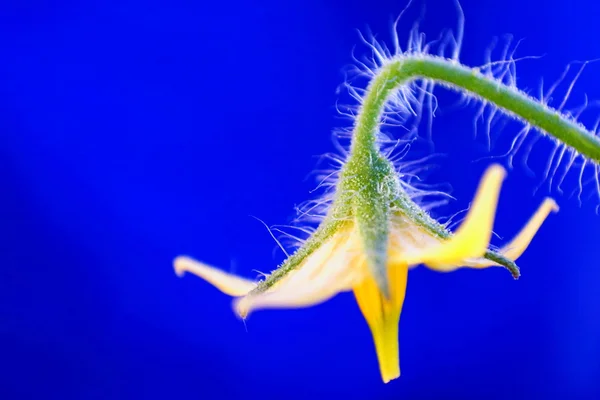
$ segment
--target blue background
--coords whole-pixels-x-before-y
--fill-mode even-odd
[[[523,278],[514,282],[502,268],[441,274],[419,268],[411,272],[400,332],[402,377],[386,386],[381,382],[369,330],[350,293],[316,307],[301,310],[256,312],[244,325],[232,313],[230,299],[194,276],[178,279],[172,271],[172,258],[183,253],[248,277],[273,269],[283,258],[268,233],[250,214],[270,224],[285,224],[295,216],[293,206],[309,198],[315,182],[308,178],[320,154],[332,151],[331,130],[348,125],[336,115],[335,103],[346,95],[336,93],[354,46],[363,54],[356,31],[368,27],[389,43],[389,23],[405,5],[398,1],[269,1],[235,2],[110,0],[101,2],[45,1],[2,2],[0,12],[0,399],[324,399],[463,399],[600,398],[600,273],[597,241],[600,219],[594,212],[599,200],[589,187],[582,207],[567,195],[577,186],[571,178],[563,195],[544,186],[533,194],[549,152],[543,143],[531,154],[535,178],[517,165],[503,189],[495,231],[507,239],[516,232],[547,193],[556,196],[562,211],[551,216],[520,261]],[[594,1],[503,0],[463,0],[466,23],[462,62],[479,65],[493,37],[509,33],[525,39],[516,55],[547,55],[518,63],[519,86],[537,92],[540,75],[553,82],[569,62],[600,57],[598,7]],[[472,162],[487,154],[482,137],[473,140],[473,107],[445,113],[435,120],[433,132],[437,152],[448,154],[428,179],[450,183],[456,200],[434,213],[445,217],[467,206],[487,161]],[[428,1],[423,28],[434,39],[442,28],[455,28],[456,14],[451,0]],[[591,64],[572,93],[573,105],[600,97],[599,65]],[[508,124],[490,154],[502,154],[519,126]],[[421,11],[419,1],[404,19],[403,34]],[[440,90],[441,106],[457,99]],[[592,123],[597,109],[588,112]]]

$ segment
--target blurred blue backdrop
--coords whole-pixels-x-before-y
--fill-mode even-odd
[[[332,151],[331,130],[348,125],[336,115],[337,87],[344,79],[343,68],[352,62],[351,50],[364,54],[356,30],[368,28],[388,43],[390,23],[405,5],[403,1],[367,0],[283,2],[279,1],[25,1],[0,4],[0,399],[463,399],[600,398],[600,271],[598,267],[600,219],[594,212],[599,201],[588,188],[583,208],[567,195],[576,187],[571,179],[564,194],[543,187],[535,193],[547,154],[543,143],[531,155],[536,177],[517,165],[502,192],[496,231],[507,239],[519,229],[547,193],[556,196],[562,210],[549,218],[520,262],[524,277],[515,282],[503,269],[438,274],[421,268],[411,271],[400,331],[402,377],[386,386],[381,382],[370,333],[351,294],[343,294],[320,306],[302,310],[257,312],[244,325],[232,313],[230,299],[191,274],[180,280],[172,271],[172,259],[182,253],[249,277],[274,268],[283,258],[268,233],[250,214],[270,224],[285,224],[295,216],[294,206],[308,198],[315,182],[308,177],[321,154]],[[537,93],[542,75],[551,83],[570,61],[600,58],[600,6],[595,1],[502,0],[462,0],[467,22],[461,60],[470,65],[481,64],[493,37],[509,33],[525,39],[516,55],[546,55],[542,58],[518,63],[519,86]],[[467,206],[487,161],[472,162],[487,154],[482,138],[473,140],[474,108],[447,110],[434,121],[433,135],[437,152],[448,154],[428,179],[450,183],[456,199],[435,213],[445,217]],[[456,11],[451,0],[428,0],[422,28],[433,39],[442,29],[456,27]],[[599,65],[591,64],[572,93],[573,104],[600,97]],[[519,127],[507,124],[491,154],[502,154]],[[407,14],[401,30],[405,34],[423,9],[419,0]],[[456,97],[440,91],[440,106],[452,104]]]

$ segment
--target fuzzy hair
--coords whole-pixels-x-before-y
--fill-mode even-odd
[[[459,64],[465,24],[463,11],[458,0],[454,0],[457,12],[456,30],[444,30],[433,40],[428,41],[425,33],[420,31],[420,19],[410,29],[406,46],[401,47],[399,29],[403,14],[414,2],[410,1],[391,25],[391,47],[368,32],[359,32],[359,39],[367,51],[358,55],[352,50],[353,64],[345,69],[346,78],[337,91],[345,91],[352,100],[352,104],[336,104],[337,113],[349,124],[333,132],[333,142],[337,151],[322,155],[321,160],[329,165],[313,172],[318,184],[310,193],[316,197],[297,206],[295,219],[288,225],[276,225],[270,229],[279,233],[281,241],[288,247],[300,247],[325,216],[335,198],[335,190],[339,175],[348,157],[352,131],[366,95],[368,84],[387,64],[407,56],[435,55]],[[420,159],[410,159],[411,148],[417,143],[433,144],[432,134],[434,117],[440,105],[434,93],[440,86],[458,93],[458,106],[474,108],[473,129],[475,137],[482,135],[490,151],[493,128],[515,118],[483,98],[428,79],[417,79],[395,89],[384,108],[377,139],[383,154],[394,163],[403,188],[417,204],[427,211],[444,204],[452,198],[444,188],[424,183],[424,174],[438,166],[435,160],[443,155],[434,153]],[[549,142],[550,152],[537,189],[547,184],[548,190],[563,193],[563,186],[570,174],[574,179],[574,188],[570,195],[575,196],[581,206],[583,194],[589,189],[589,196],[597,199],[596,213],[600,212],[600,166],[545,132],[517,119],[521,125],[504,154],[489,157],[504,159],[507,167],[513,170],[516,160],[520,157],[522,167],[529,171],[528,158],[538,143]],[[576,123],[583,112],[596,104],[585,99],[582,105],[567,108],[575,84],[590,61],[570,63],[557,81],[545,89],[542,81],[536,96],[526,92],[550,111]],[[501,41],[494,39],[485,52],[483,63],[474,68],[488,78],[517,91],[517,63],[527,59],[539,59],[539,56],[515,56],[521,41],[514,42],[512,36],[507,35]],[[458,216],[466,210],[462,210],[446,219],[445,225],[449,228],[460,221]],[[589,133],[597,136],[600,116]],[[554,96],[558,88],[563,86],[564,94],[556,100]],[[580,64],[572,77],[568,79],[571,66]]]

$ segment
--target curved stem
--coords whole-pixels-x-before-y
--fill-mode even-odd
[[[478,69],[465,67],[455,61],[439,57],[419,54],[421,55],[405,55],[392,59],[381,68],[370,83],[359,114],[356,118],[351,147],[352,156],[371,159],[372,154],[377,151],[376,139],[379,125],[386,103],[395,90],[401,90],[417,79],[426,79],[435,81],[460,92],[466,92],[494,105],[525,123],[542,131],[575,150],[580,154],[595,163],[600,164],[600,140],[583,126],[514,87],[508,86],[499,81],[481,74]],[[419,211],[419,207],[406,196],[400,196],[396,201],[398,208],[404,210],[414,218],[417,223],[433,235],[443,239],[448,238],[451,234],[447,229],[425,213]],[[497,252],[487,251],[483,258],[491,260],[507,268],[515,278],[519,278],[519,270],[515,263]]]
[[[435,56],[421,55],[405,55],[393,59],[381,68],[376,76],[371,82],[355,126],[352,147],[352,152],[359,153],[373,150],[378,125],[386,102],[394,90],[416,79],[422,78],[439,82],[461,92],[467,92],[497,106],[506,113],[515,117],[524,123],[537,128],[575,150],[588,159],[600,164],[600,140],[582,125],[515,88],[506,85],[499,81],[481,74],[478,69],[465,67],[455,61]]]

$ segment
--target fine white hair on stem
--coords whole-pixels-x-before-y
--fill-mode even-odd
[[[473,131],[474,137],[483,139],[489,155],[483,158],[503,158],[510,169],[520,166],[529,174],[537,176],[538,184],[536,190],[543,188],[563,194],[569,185],[575,186],[575,193],[580,204],[583,194],[589,189],[600,205],[599,165],[592,160],[588,159],[540,129],[516,119],[485,99],[459,90],[459,100],[455,107],[474,107]],[[369,82],[388,64],[409,56],[414,57],[432,55],[443,57],[452,62],[460,63],[461,49],[465,32],[465,15],[458,0],[446,0],[455,5],[457,27],[454,31],[445,30],[432,40],[427,40],[425,34],[419,30],[422,16],[409,28],[407,44],[402,45],[400,29],[410,25],[403,21],[408,9],[415,6],[416,1],[410,0],[392,24],[391,48],[366,30],[358,33],[358,37],[366,51],[361,52],[356,49],[352,51],[353,64],[346,69],[346,79],[342,85],[354,103],[337,108],[354,123],[363,103]],[[445,84],[425,79],[416,79],[395,89],[384,108],[379,126],[380,144],[387,149],[385,154],[394,159],[400,174],[407,185],[413,184],[401,165],[411,157],[395,157],[395,151],[406,152],[402,144],[427,143],[433,151],[432,130],[434,118],[438,109],[445,111],[446,106],[440,105],[435,93],[439,87],[446,88]],[[473,69],[500,85],[532,95],[532,91],[517,87],[517,66],[523,61],[540,59],[546,55],[516,55],[524,39],[516,39],[511,35],[493,39],[483,54],[483,62]],[[570,106],[574,90],[586,67],[595,60],[585,61],[574,61],[568,65],[560,76],[545,89],[542,80],[536,98],[540,103],[571,121],[580,124],[580,116],[598,105],[585,96],[582,103]],[[514,130],[506,148],[502,149],[499,155],[490,154],[495,148],[496,136],[515,123],[521,124],[519,128]],[[529,164],[529,154],[541,147],[542,142],[547,163],[535,174]],[[597,123],[592,132],[598,136]],[[343,130],[347,138],[351,131]],[[391,129],[401,134],[392,135]]]
[[[400,178],[401,188],[421,207],[429,211],[451,199],[448,188],[424,183],[424,175],[439,165],[436,161],[442,155],[434,153],[433,138],[434,119],[437,112],[469,107],[474,109],[472,127],[474,139],[483,140],[488,154],[486,158],[503,159],[509,169],[520,167],[531,176],[538,175],[534,193],[543,188],[563,194],[570,193],[582,204],[587,191],[597,202],[596,213],[600,208],[600,166],[541,130],[508,114],[486,99],[430,79],[420,78],[399,86],[392,92],[383,108],[377,132],[377,141],[383,153],[394,165]],[[454,4],[456,28],[443,30],[429,39],[420,29],[423,12],[413,24],[406,23],[406,15],[418,0],[408,0],[406,5],[392,22],[390,46],[378,39],[367,29],[357,34],[361,46],[351,49],[352,63],[344,71],[345,78],[337,90],[338,95],[344,93],[350,102],[337,101],[335,106],[338,116],[348,124],[334,131],[332,137],[336,152],[325,154],[319,158],[320,168],[310,175],[317,181],[310,193],[316,197],[296,206],[296,216],[289,226],[272,227],[270,231],[282,234],[281,243],[302,244],[324,218],[335,198],[335,191],[340,173],[348,158],[353,129],[368,91],[369,84],[384,67],[403,58],[433,55],[444,58],[453,63],[461,63],[461,50],[465,33],[466,18],[459,0],[446,0],[450,5]],[[524,61],[536,61],[546,55],[517,55],[524,40],[506,35],[493,39],[483,53],[481,64],[472,66],[473,70],[507,88],[524,92],[548,109],[575,123],[588,111],[599,105],[585,96],[582,103],[573,106],[571,101],[578,81],[591,61],[572,61],[546,89],[542,78],[536,91],[517,88],[517,67]],[[546,163],[536,175],[529,161],[531,153],[543,147]],[[458,101],[449,105],[440,104],[436,95],[439,89],[450,89],[458,95]],[[511,135],[497,155],[489,154],[496,149],[499,134],[507,131]],[[428,147],[425,155],[414,149],[424,144]],[[401,30],[407,27],[407,41],[403,44]],[[446,225],[456,224],[458,215],[454,215]],[[598,118],[592,132],[597,135],[600,122]],[[519,124],[518,128],[511,131],[513,124]]]

